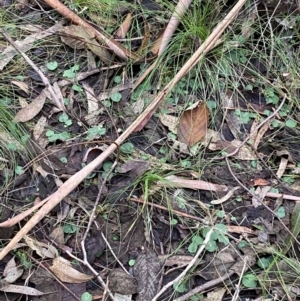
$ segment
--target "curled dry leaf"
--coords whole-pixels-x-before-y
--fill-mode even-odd
[[[204,102],[202,100],[195,108],[187,110],[183,113],[180,119],[178,129],[178,137],[179,141],[183,142],[190,146],[192,146],[201,140],[205,135],[207,131],[207,128],[209,116],[209,110]]]
[[[28,121],[32,119],[40,112],[44,105],[46,98],[45,88],[32,102],[25,107],[20,110],[16,115],[14,119],[15,122],[24,122]]]
[[[24,236],[24,239],[27,244],[32,250],[36,251],[37,254],[43,258],[54,258],[58,256],[58,252],[56,248],[54,246],[46,244],[47,243],[40,242],[31,238],[28,236]]]
[[[94,276],[84,274],[78,271],[72,267],[70,262],[62,257],[58,257],[53,260],[53,264],[52,265],[49,269],[63,282],[72,283],[81,283],[86,282],[92,279],[93,277]]]

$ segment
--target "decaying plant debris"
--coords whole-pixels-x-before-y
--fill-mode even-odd
[[[1,200],[0,204],[1,278],[0,295],[3,300],[16,300],[24,296],[33,300],[206,300],[264,300],[267,295],[282,300],[296,300],[299,295],[299,172],[299,76],[300,72],[299,3],[288,1],[176,1],[94,1],[0,1],[0,167]]]

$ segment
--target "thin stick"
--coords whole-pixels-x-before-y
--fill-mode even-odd
[[[209,225],[210,223],[210,222],[202,218],[195,216],[193,216],[189,214],[176,210],[172,209],[172,213],[174,213],[178,215],[178,216],[182,216],[194,220],[198,221],[206,225]],[[154,203],[148,202],[146,202],[147,204],[153,207],[158,208],[165,211],[170,211],[169,209],[165,207]],[[143,200],[138,199],[134,198],[131,198],[130,200],[137,203],[144,204],[145,204],[145,201]]]
[[[101,235],[103,239],[107,245],[110,251],[115,259],[119,264],[126,274],[127,273],[129,276],[130,274],[126,269],[119,259],[118,259],[116,255],[112,249],[108,241],[102,231],[101,234]]]
[[[187,273],[196,263],[196,262],[210,240],[211,236],[213,232],[213,228],[211,228],[206,235],[206,237],[203,243],[198,250],[196,254],[182,273],[172,281],[171,281],[163,287],[160,291],[151,301],[155,301],[170,287],[175,283],[180,283],[183,279]]]
[[[226,275],[213,280],[209,281],[202,285],[193,289],[186,294],[174,300],[175,301],[184,301],[190,298],[194,295],[203,291],[211,288],[217,285],[218,284],[222,283],[230,277],[235,273],[234,271],[230,270]]]
[[[0,29],[1,34],[2,34],[7,41],[16,49],[25,60],[38,74],[51,95],[52,98],[56,105],[60,110],[65,111],[65,108],[61,100],[57,97],[57,93],[54,90],[48,79],[43,73],[34,63],[18,46],[7,34],[4,29]]]

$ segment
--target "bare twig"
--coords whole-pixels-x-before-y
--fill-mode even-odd
[[[248,259],[246,255],[245,258],[243,260],[244,262],[243,267],[241,273],[239,273],[239,281],[237,285],[236,284],[235,292],[232,298],[232,301],[237,301],[239,297],[240,290],[243,274],[244,276],[245,271],[247,271],[247,263]]]
[[[67,251],[65,252],[72,258],[80,262],[86,266],[87,266],[88,269],[95,275],[97,279],[104,289],[108,294],[113,301],[115,300],[114,297],[110,291],[107,287],[105,283],[101,277],[100,276],[98,272],[86,261],[82,260],[76,256],[74,256],[71,252]]]
[[[175,301],[183,301],[187,300],[196,294],[209,289],[217,285],[218,284],[222,283],[234,274],[235,272],[231,270],[229,270],[226,275],[223,276],[216,279],[211,280],[200,286],[193,289],[186,294],[174,300]]]
[[[193,216],[189,214],[176,210],[172,209],[172,213],[179,215],[177,216],[181,216],[195,220],[201,222],[202,224],[209,225],[210,223],[210,222],[202,218],[195,216]],[[165,211],[169,211],[171,210],[163,206],[149,202],[147,202],[147,205],[149,205],[153,207],[158,208]],[[144,204],[145,204],[145,201],[140,199],[132,198],[130,200],[137,203]]]
[[[7,41],[15,48],[26,61],[38,74],[51,95],[52,98],[55,103],[55,104],[60,110],[65,111],[65,108],[62,101],[57,97],[57,93],[54,90],[48,79],[43,73],[34,63],[18,46],[7,34],[4,29],[0,29],[1,34],[2,34]]]
[[[109,249],[115,259],[119,264],[120,266],[124,271],[126,273],[129,275],[131,274],[126,270],[126,269],[122,263],[117,257],[110,245],[108,241],[102,231],[101,234],[102,237]]]
[[[193,0],[179,0],[177,4],[174,12],[164,32],[159,50],[158,55],[159,56],[161,55],[166,48],[172,37],[180,22],[180,20],[189,7],[192,1]]]
[[[209,241],[210,241],[212,233],[213,233],[213,228],[211,228],[206,235],[206,237],[203,243],[198,250],[194,257],[190,262],[183,272],[177,277],[164,286],[159,292],[151,301],[155,301],[170,287],[175,283],[180,283],[183,279],[187,273],[196,263],[199,259],[198,259],[201,254],[204,250]]]

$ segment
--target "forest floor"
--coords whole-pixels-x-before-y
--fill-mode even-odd
[[[300,300],[300,125],[300,4],[292,1],[188,1],[156,0],[130,1],[108,0],[67,0],[63,3],[56,0],[0,0],[0,300],[86,301],[95,300],[132,300],[139,301],[172,300],[231,300],[235,301],[274,300]]]

